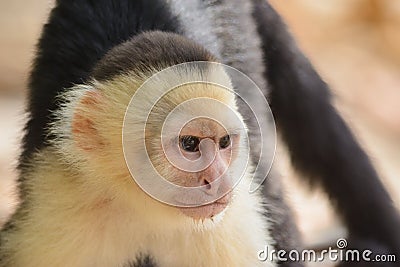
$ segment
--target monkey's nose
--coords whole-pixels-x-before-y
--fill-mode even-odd
[[[207,179],[204,179],[203,184],[203,185],[207,186],[205,188],[206,190],[210,190],[212,187],[210,183]]]
[[[218,192],[220,188],[222,181],[222,177],[218,177],[214,178],[211,176],[202,176],[200,182],[203,187],[204,192],[209,195],[216,195]]]

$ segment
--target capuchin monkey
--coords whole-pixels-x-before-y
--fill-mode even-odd
[[[29,84],[28,118],[19,168],[20,206],[0,232],[0,267],[39,267],[50,266],[98,267],[271,266],[303,266],[303,262],[278,259],[260,261],[257,254],[266,246],[275,250],[303,249],[290,210],[284,200],[277,172],[273,166],[260,190],[250,194],[250,186],[255,175],[268,172],[270,165],[262,156],[271,152],[271,146],[259,144],[275,138],[273,134],[261,137],[256,128],[264,123],[273,124],[264,110],[267,104],[251,107],[264,114],[255,120],[236,93],[254,100],[260,98],[244,82],[226,71],[223,63],[243,72],[257,84],[271,107],[279,135],[286,145],[293,165],[311,185],[320,185],[327,194],[347,228],[348,249],[370,249],[374,254],[394,254],[400,258],[400,223],[399,216],[368,158],[331,104],[328,88],[296,45],[281,19],[267,1],[258,0],[57,0],[39,41]],[[340,262],[340,266],[400,266],[395,262]],[[159,184],[153,184],[152,171],[162,177]],[[163,182],[175,190],[164,191]],[[154,168],[147,168],[146,158]]]

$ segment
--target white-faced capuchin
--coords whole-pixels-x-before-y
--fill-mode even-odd
[[[313,185],[319,185],[326,192],[347,228],[348,249],[370,249],[374,254],[394,254],[400,258],[400,223],[399,216],[368,158],[330,102],[329,89],[297,47],[281,19],[266,0],[57,0],[39,41],[29,83],[28,116],[19,167],[19,189],[21,201],[16,211],[0,232],[0,267],[94,267],[291,266],[303,266],[304,262],[278,258],[261,261],[258,252],[268,246],[272,251],[302,249],[298,232],[282,193],[279,177],[262,155],[270,155],[275,132],[262,130],[273,122],[264,111],[269,102],[279,135],[287,146],[293,166]],[[265,104],[251,105],[238,96],[254,101],[260,98],[250,85],[229,72],[225,64],[247,75],[261,90]],[[397,262],[375,263],[343,261],[340,266],[399,266]],[[267,176],[260,190],[249,192],[253,178],[261,181]],[[262,116],[252,117],[251,111]]]

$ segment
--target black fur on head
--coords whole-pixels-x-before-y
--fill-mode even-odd
[[[106,80],[118,75],[131,71],[139,71],[145,73],[153,70],[152,69],[159,69],[182,63],[196,61],[216,61],[216,58],[209,52],[201,46],[194,42],[182,36],[177,34],[158,31],[153,31],[140,34],[125,42],[109,51],[99,63],[95,67],[93,73],[93,77],[99,81]]]

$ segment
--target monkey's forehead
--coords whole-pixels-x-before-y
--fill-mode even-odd
[[[143,73],[139,71],[131,71],[114,77],[110,80],[104,81],[100,81],[94,80],[94,87],[98,88],[111,98],[115,98],[115,96],[121,94],[121,97],[143,101],[136,101],[137,105],[141,106],[149,102],[153,107],[174,108],[182,102],[200,98],[212,98],[232,106],[234,106],[235,96],[231,80],[222,64],[202,61],[204,62],[192,62],[175,65],[161,70],[153,69],[151,73]],[[198,104],[203,106],[203,103]]]
[[[180,130],[180,135],[184,136],[186,135],[195,136],[201,138],[211,137],[220,138],[228,134],[236,134],[236,131],[232,132],[237,126],[232,124],[224,125],[218,121],[211,118],[200,117],[190,121],[182,127],[181,132]]]

